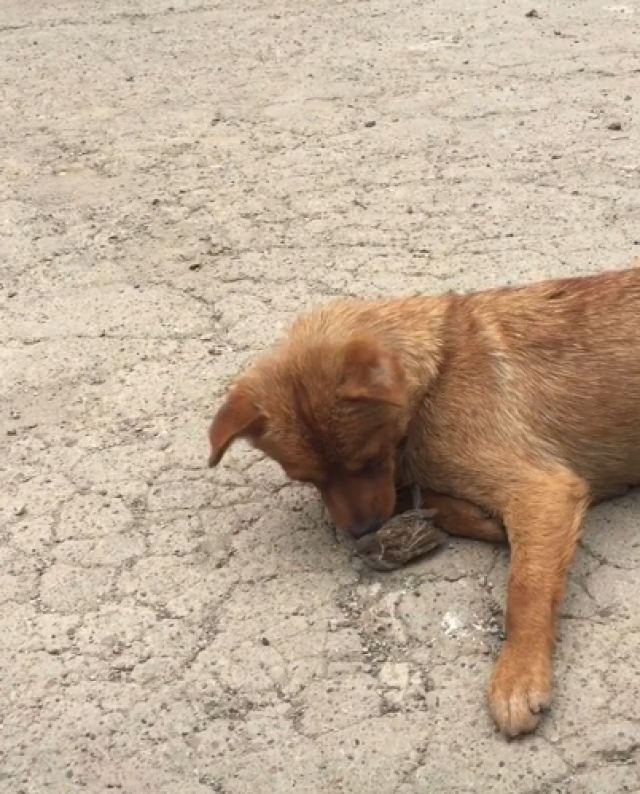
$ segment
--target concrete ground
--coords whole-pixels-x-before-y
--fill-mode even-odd
[[[325,523],[313,493],[286,484],[277,468],[240,445],[217,471],[206,470],[208,420],[228,378],[270,341],[302,306],[340,294],[365,295],[467,288],[622,266],[640,253],[640,6],[636,0],[561,3],[410,0],[272,0],[2,0],[0,7],[0,246],[0,741],[1,794],[248,794],[470,794],[602,794],[640,791],[640,501],[635,496],[593,511],[575,568],[561,628],[556,705],[536,737],[509,744],[495,734],[485,709],[484,690],[492,659],[499,650],[507,552],[456,540],[442,553],[393,575],[369,573]]]

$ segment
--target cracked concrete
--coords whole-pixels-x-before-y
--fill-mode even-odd
[[[598,508],[590,517],[563,611],[555,707],[536,736],[510,745],[495,735],[485,709],[483,688],[500,644],[507,552],[459,540],[434,557],[389,575],[368,572],[326,522],[312,493],[286,483],[274,466],[240,446],[214,474],[206,469],[206,424],[227,380],[306,305],[337,295],[464,289],[625,265],[640,251],[640,7],[637,2],[534,3],[472,2],[326,0],[320,3],[193,0],[4,0],[0,9],[2,169],[0,184],[0,791],[9,794],[152,794],[373,792],[377,794],[640,794],[640,544],[638,495]]]

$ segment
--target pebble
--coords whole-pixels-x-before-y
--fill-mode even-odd
[[[608,124],[608,129],[614,131],[618,131],[622,130],[622,126],[621,122],[617,121],[612,122]]]
[[[284,687],[288,682],[288,677],[286,669],[283,666],[277,665],[270,668],[269,673],[272,680],[276,685],[280,687]],[[286,694],[283,699],[287,699]]]
[[[396,689],[405,690],[408,688],[410,679],[410,669],[408,663],[385,663],[380,670],[379,677],[380,681],[384,686]]]

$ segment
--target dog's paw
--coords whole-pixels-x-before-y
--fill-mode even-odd
[[[495,666],[492,677],[489,696],[489,705],[492,716],[501,732],[505,735],[512,738],[535,731],[539,724],[543,713],[550,705],[552,698],[552,678],[551,661],[543,655],[537,655],[526,648],[515,648],[507,645]]]

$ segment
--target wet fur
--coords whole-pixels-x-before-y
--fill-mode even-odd
[[[449,533],[496,541],[507,535],[512,551],[506,620],[508,640],[494,670],[489,695],[491,713],[503,733],[514,736],[534,730],[551,699],[555,618],[588,505],[621,493],[640,482],[640,269],[634,269],[475,293],[364,301],[338,300],[296,320],[283,342],[238,378],[210,427],[211,464],[216,466],[233,440],[243,437],[282,465],[291,478],[315,482],[334,521],[357,537],[376,529],[396,511],[396,487],[415,482],[424,490],[424,507],[437,509],[435,522]]]

